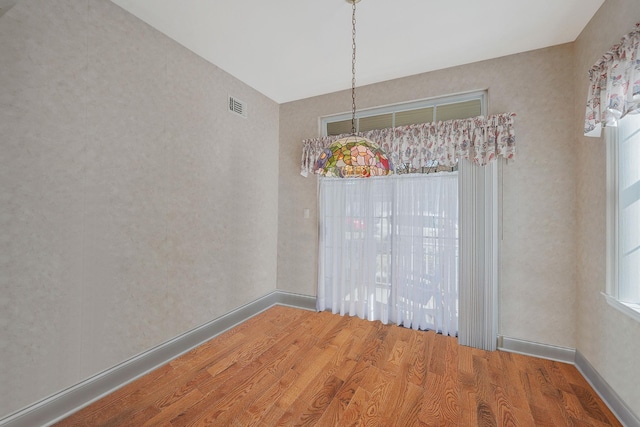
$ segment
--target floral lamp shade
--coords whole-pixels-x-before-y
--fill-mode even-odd
[[[314,168],[316,173],[323,176],[344,178],[357,177],[386,176],[393,173],[393,166],[387,156],[382,149],[373,142],[365,138],[356,136],[351,136],[337,140],[330,145],[319,155]]]

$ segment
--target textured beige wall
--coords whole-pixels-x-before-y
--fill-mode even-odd
[[[611,46],[619,42],[622,36],[633,29],[636,22],[640,22],[640,0],[607,0],[576,41],[575,90],[575,135],[577,160],[578,206],[578,253],[577,345],[578,349],[636,414],[640,416],[640,370],[638,366],[640,351],[640,324],[608,305],[600,293],[606,290],[606,189],[605,185],[606,159],[604,138],[593,139],[582,136],[588,80],[587,71]]]
[[[277,284],[281,290],[314,295],[316,283],[316,180],[299,176],[302,138],[318,135],[318,117],[351,109],[348,91],[279,106],[265,97],[146,26],[106,0],[23,0],[0,19],[0,361],[0,417],[275,289],[277,240]],[[578,348],[633,409],[640,414],[640,372],[634,368],[640,349],[640,326],[608,306],[598,292],[604,289],[604,145],[580,136],[588,67],[640,18],[640,3],[635,0],[608,0],[575,44],[565,45],[358,88],[358,106],[364,108],[479,89],[489,89],[489,112],[517,112],[518,156],[503,168],[503,245],[500,334],[527,340]],[[249,102],[248,121],[224,111],[227,93]],[[255,141],[255,150],[265,161],[246,174],[240,166],[250,141]],[[279,177],[271,166],[280,162]],[[304,208],[310,209],[310,219],[304,219]]]
[[[488,88],[489,113],[516,112],[517,158],[504,166],[502,179],[503,199],[503,230],[500,301],[500,334],[532,341],[569,347],[575,347],[575,164],[570,123],[573,117],[573,84],[571,71],[573,63],[573,44],[568,44],[357,88],[358,109]],[[278,289],[315,295],[317,230],[316,207],[316,178],[305,178],[299,175],[302,139],[318,135],[318,117],[351,110],[349,92],[341,92],[280,105],[280,158],[278,268]],[[303,219],[303,208],[309,208],[312,214],[310,219]],[[348,77],[348,63],[344,72]]]
[[[0,418],[276,289],[278,121],[278,105],[105,0],[22,0],[0,20]],[[247,120],[226,111],[228,93],[249,103]],[[261,160],[247,163],[247,154]]]

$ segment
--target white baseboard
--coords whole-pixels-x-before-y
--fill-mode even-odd
[[[498,349],[500,350],[538,357],[551,360],[567,363],[574,364],[576,350],[571,348],[556,346],[518,339],[502,336],[498,336]]]
[[[498,349],[511,352],[563,362],[573,364],[616,416],[621,423],[627,427],[640,427],[640,420],[612,388],[579,351],[571,348],[561,347],[544,344],[512,338],[500,336],[498,339]]]
[[[275,291],[263,297],[155,347],[67,389],[46,398],[0,420],[0,427],[30,427],[51,425],[130,382],[163,365],[225,331],[275,305],[282,305],[311,310],[316,310],[316,297]]]
[[[609,407],[623,425],[627,427],[640,427],[640,419],[627,405],[581,353],[577,350],[576,354],[575,363],[576,367]]]

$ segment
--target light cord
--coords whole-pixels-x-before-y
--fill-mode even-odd
[[[355,76],[356,56],[356,0],[352,0],[352,91],[352,108],[351,131],[352,135],[356,135],[356,101],[355,92],[356,80]]]

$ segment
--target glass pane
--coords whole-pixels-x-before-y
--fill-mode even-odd
[[[347,120],[327,123],[327,136],[336,135],[347,134],[351,133],[351,119]]]
[[[417,124],[428,123],[433,121],[434,107],[427,107],[429,108],[424,108],[405,111],[397,112],[395,115],[395,126],[404,126],[413,124]]]
[[[436,121],[442,121],[475,117],[481,115],[481,100],[478,99],[468,101],[451,104],[441,105],[437,106],[436,113]]]
[[[619,247],[619,272],[618,297],[621,301],[636,303],[640,302],[640,161],[640,115],[629,115],[620,121],[619,125],[618,184],[619,188],[618,221],[619,233],[618,237]]]
[[[619,184],[622,191],[635,185],[640,179],[640,167],[638,166],[640,157],[640,114],[635,115],[628,115],[620,121],[619,132]]]
[[[392,127],[392,121],[393,113],[378,115],[366,117],[359,118],[358,132],[363,132],[376,129],[383,129]]]

